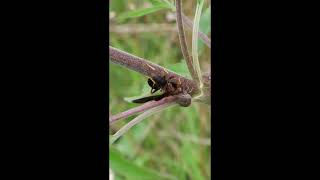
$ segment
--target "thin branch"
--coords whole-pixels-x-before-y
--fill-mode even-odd
[[[124,34],[133,34],[147,32],[155,32],[162,33],[173,32],[177,32],[177,29],[175,25],[173,24],[169,24],[164,23],[160,24],[135,24],[117,25],[111,25],[109,28],[109,32],[113,33]]]
[[[172,105],[174,105],[174,103],[172,102],[168,103],[166,103],[148,110],[135,118],[131,121],[128,123],[113,135],[110,141],[111,145],[114,142],[126,132],[132,127],[148,117]]]
[[[139,57],[133,55],[118,49],[111,46],[109,46],[109,54],[111,62],[125,67],[140,73],[146,76],[151,77],[155,75],[156,74],[160,74],[165,71],[170,71],[158,65]]]
[[[204,33],[200,31],[199,31],[198,35],[209,48],[211,48],[211,39]],[[185,27],[187,27],[192,30],[193,28],[193,23],[186,15],[182,14],[183,23],[187,26]]]
[[[192,58],[189,54],[186,39],[183,25],[182,14],[182,4],[181,0],[176,0],[176,12],[178,31],[181,48],[182,53],[186,62],[190,73],[193,80],[194,80],[199,84],[199,77],[194,67],[193,66]]]
[[[112,116],[110,116],[109,120],[109,124],[112,124],[117,121],[121,119],[126,118],[140,112],[143,112],[147,110],[166,103],[170,103],[175,101],[177,97],[173,96],[169,96],[169,97],[164,98],[161,100],[157,101],[153,101],[142,104],[141,106],[135,107],[124,112],[122,112],[116,115]]]
[[[129,69],[133,70],[142,74],[149,77],[152,77],[156,75],[160,75],[160,76],[164,74],[164,72],[168,72],[171,77],[180,78],[182,91],[187,93],[191,95],[192,96],[199,93],[200,91],[195,81],[186,78],[173,72],[158,65],[143,59],[120,50],[113,47],[109,46],[109,52],[110,60],[111,62],[125,67]]]

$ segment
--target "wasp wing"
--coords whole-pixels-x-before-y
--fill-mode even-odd
[[[141,98],[133,100],[132,102],[135,103],[143,103],[154,100],[156,101],[160,100],[168,95],[165,93],[160,95],[155,95]]]

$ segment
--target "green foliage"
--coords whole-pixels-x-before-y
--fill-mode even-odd
[[[128,160],[124,158],[122,154],[113,147],[111,145],[109,148],[109,152],[110,166],[114,172],[122,173],[129,179],[151,180],[156,179],[171,179],[171,180],[176,178],[173,178],[173,177],[161,174],[153,170],[143,167],[135,165],[135,164]]]
[[[154,5],[165,5],[169,7],[174,8],[174,5],[170,2],[167,0],[148,0]]]
[[[203,13],[201,16],[199,27],[201,32],[202,32],[208,35],[211,31],[211,7],[208,7]],[[198,42],[199,50],[200,54],[203,52],[205,44],[204,44],[202,40],[199,39]]]
[[[119,16],[118,18],[119,20],[123,20],[127,18],[131,18],[143,16],[148,14],[156,12],[163,9],[170,8],[168,5],[164,5],[160,4],[161,5],[156,5],[148,8],[140,9],[128,12]]]
[[[188,68],[184,60],[179,61],[181,62],[175,64],[171,64],[169,68],[173,71],[180,75],[185,76],[183,77],[191,78],[190,74],[188,70]]]
[[[204,11],[201,16],[200,23],[200,29],[203,33],[208,34],[211,30],[211,7],[209,7],[205,10]]]

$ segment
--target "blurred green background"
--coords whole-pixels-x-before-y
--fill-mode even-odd
[[[128,164],[123,167],[119,163],[112,171],[116,180],[127,179],[141,179],[130,175],[130,167],[138,166],[154,170],[155,172],[173,177],[173,179],[210,179],[211,174],[210,169],[211,156],[210,151],[211,146],[210,141],[211,132],[210,111],[210,106],[204,104],[192,103],[190,107],[183,108],[177,106],[167,109],[148,118],[132,128],[117,141],[112,146]],[[133,10],[146,8],[152,6],[151,1],[145,0],[110,0],[109,16],[110,22],[109,34],[110,40],[109,45],[173,70],[180,71],[186,71],[185,66],[181,65],[183,57],[180,48],[176,25],[175,21],[173,17],[173,12],[169,9],[162,10],[140,17],[119,20],[118,17],[128,12]],[[123,98],[141,95],[143,89],[146,84],[147,78],[138,73],[114,64],[110,63],[109,73],[110,91],[109,98],[110,112],[115,115],[138,105],[127,102]],[[200,56],[199,58],[203,72],[208,71],[210,64],[210,49],[205,46],[201,45],[199,52]],[[203,16],[208,16],[201,19],[200,25],[200,29],[210,35],[210,10],[205,15],[204,12],[211,6],[210,1],[205,1],[203,9]],[[196,8],[196,1],[183,1],[183,11],[192,21]],[[110,134],[113,134],[129,121],[136,116],[117,122],[110,127]],[[191,54],[191,30],[186,30],[188,38],[188,46]]]

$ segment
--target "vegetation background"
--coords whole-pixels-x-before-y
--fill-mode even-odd
[[[211,144],[210,135],[211,137],[210,106],[198,103],[192,103],[192,105],[184,108],[177,106],[167,109],[146,119],[131,129],[112,145],[110,153],[110,160],[118,164],[111,166],[112,171],[116,180],[142,179],[153,173],[158,174],[164,179],[195,179],[199,180],[206,179],[210,179],[211,174],[210,169],[211,156],[210,152]],[[147,8],[152,6],[151,1],[145,0],[114,0],[109,2],[109,14],[110,24],[109,34],[110,40],[109,45],[127,52],[136,56],[141,57],[181,74],[188,73],[180,48],[177,29],[173,12],[169,9],[164,9],[144,16],[120,19],[120,17],[131,11]],[[146,84],[147,78],[138,73],[119,66],[114,64],[110,63],[109,78],[109,82],[110,92],[109,97],[110,113],[115,114],[127,110],[138,105],[124,101],[125,97],[139,96],[146,88]],[[211,29],[210,17],[211,13],[211,5],[210,1],[205,1],[200,22],[200,30],[210,35]],[[199,58],[203,72],[209,71],[211,58],[210,49],[200,43]],[[183,1],[183,12],[192,20],[195,13],[197,1]],[[134,117],[119,121],[110,127],[110,134],[113,134]],[[188,46],[191,54],[191,40],[192,30],[188,30],[185,26],[185,30],[188,37]]]

